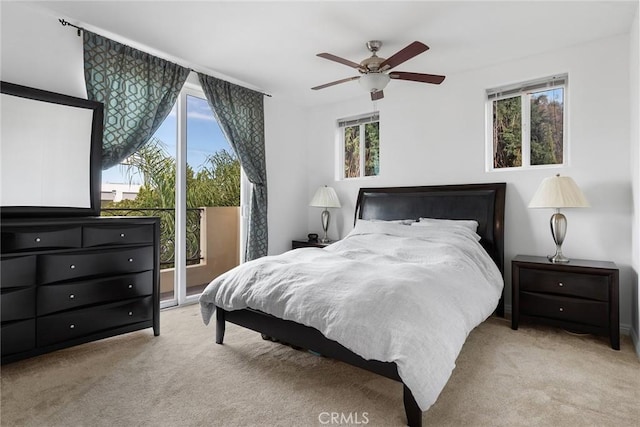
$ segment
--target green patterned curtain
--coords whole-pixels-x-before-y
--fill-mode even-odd
[[[145,53],[88,31],[84,30],[84,60],[85,82],[89,99],[104,103],[104,127],[102,169],[107,169],[121,162],[136,151],[148,141],[170,112],[189,73],[189,69]]]
[[[267,206],[267,185],[264,128],[264,117],[263,94],[205,75],[198,73],[200,83],[210,106],[217,120],[227,139],[234,150],[248,179],[252,184],[249,223],[245,255],[245,260],[249,261],[267,255],[268,245]]]

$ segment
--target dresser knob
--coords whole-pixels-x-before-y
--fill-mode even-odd
[[[559,287],[563,287],[564,286],[562,282],[559,282],[558,285]]]
[[[73,325],[72,323],[70,326],[70,329],[74,329],[75,327],[74,323]]]
[[[35,239],[36,244],[37,243],[41,242],[41,238],[37,237]]]
[[[128,261],[129,262],[133,262],[133,258],[129,258]]]
[[[563,306],[562,308],[561,306],[559,309],[560,312],[563,312],[564,310]]]
[[[75,295],[74,294],[70,294],[69,297],[69,299],[74,299],[75,297]]]
[[[76,267],[73,263],[71,266],[70,264],[70,269],[75,269]]]
[[[132,289],[133,287],[132,283],[131,285],[130,283],[128,286],[129,289]]]
[[[123,238],[125,237],[125,233],[120,233],[120,237]]]
[[[128,315],[131,316],[134,314],[131,312],[129,312]]]

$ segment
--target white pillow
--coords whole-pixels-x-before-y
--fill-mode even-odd
[[[419,218],[419,222],[410,225],[417,226],[447,226],[451,225],[464,227],[474,232],[477,232],[478,222],[474,220],[453,220],[445,219],[423,218]]]
[[[415,219],[390,220],[389,220],[372,219],[368,221],[375,222],[380,222],[398,224],[407,225],[411,225],[417,222],[416,221]]]

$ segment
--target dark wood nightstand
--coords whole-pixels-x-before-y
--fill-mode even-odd
[[[323,243],[319,241],[315,242],[311,242],[307,240],[292,240],[292,249],[302,248],[307,247],[314,247],[323,248],[329,245],[335,241],[330,241],[326,243]]]
[[[523,319],[558,327],[575,332],[609,336],[612,349],[620,350],[619,324],[619,271],[616,265],[611,262],[572,259],[569,263],[551,263],[544,257],[518,255],[512,261],[512,329],[517,330],[519,321]]]

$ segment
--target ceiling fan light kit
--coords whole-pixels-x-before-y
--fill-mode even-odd
[[[369,92],[382,91],[386,87],[390,80],[390,76],[388,74],[380,73],[367,73],[369,74],[364,74],[359,78],[359,82],[362,87]]]
[[[408,72],[400,72],[386,73],[391,69],[424,52],[430,48],[424,44],[416,40],[387,59],[377,56],[377,53],[382,46],[382,42],[377,40],[373,40],[366,43],[368,50],[372,52],[372,56],[358,63],[327,53],[323,53],[317,54],[317,56],[357,69],[361,75],[343,79],[317,86],[311,89],[317,90],[353,80],[359,80],[360,85],[371,94],[371,99],[375,101],[384,97],[383,90],[387,85],[391,79],[403,80],[434,84],[440,84],[446,76]]]

